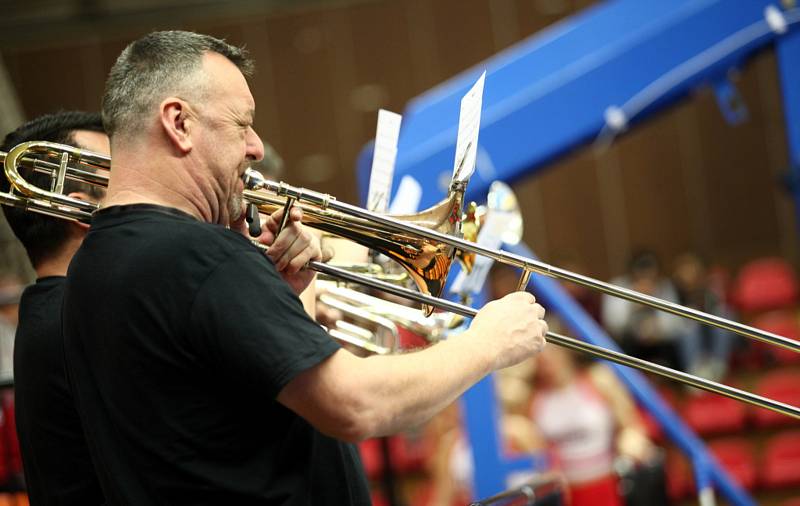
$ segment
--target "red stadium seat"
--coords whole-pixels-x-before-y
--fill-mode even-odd
[[[408,473],[424,470],[433,450],[427,439],[420,437],[413,437],[409,435],[401,434],[390,438],[390,452],[393,466],[396,473]]]
[[[5,432],[4,437],[7,450],[8,470],[12,477],[20,477],[23,473],[23,467],[19,442],[16,429],[15,408],[15,398],[13,389],[7,389],[2,392],[2,405],[3,415],[5,422]]]
[[[756,393],[762,396],[796,406],[800,406],[800,373],[789,371],[777,371],[764,376],[757,386]],[[797,420],[788,416],[768,410],[760,408],[754,408],[753,412],[755,423],[761,427],[776,427],[798,424]]]
[[[683,407],[682,414],[689,426],[701,436],[717,435],[741,431],[745,426],[747,414],[747,409],[745,404],[735,400],[712,393],[703,392],[697,395],[690,395]]]
[[[768,488],[780,488],[800,485],[800,431],[792,431],[776,435],[767,442],[764,451],[761,469],[761,483]]]
[[[787,262],[779,258],[763,258],[749,263],[742,268],[737,278],[733,292],[733,300],[740,311],[749,313],[790,307],[796,303],[798,298],[798,285],[794,271]]]
[[[796,315],[793,311],[773,311],[762,315],[755,319],[752,323],[754,327],[798,341],[800,341],[800,324]],[[774,357],[777,362],[781,364],[793,364],[800,363],[800,354],[780,347],[754,341],[753,344],[760,354],[768,355]]]
[[[400,434],[389,438],[389,450],[393,471],[398,474],[420,471],[424,469],[430,457],[432,449],[430,444],[425,438],[416,438]],[[359,448],[365,471],[369,479],[378,479],[384,471],[381,444],[380,439],[369,439],[360,443]]]
[[[756,467],[754,461],[754,450],[751,442],[745,439],[739,438],[732,438],[713,442],[708,446],[711,452],[730,475],[735,480],[743,487],[748,490],[754,490],[757,480]]]
[[[389,504],[382,493],[376,490],[371,490],[371,500],[372,506],[389,506]]]

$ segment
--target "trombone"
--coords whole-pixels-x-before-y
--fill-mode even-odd
[[[457,180],[451,183],[448,198],[416,215],[402,216],[381,215],[340,201],[329,195],[268,180],[255,171],[249,169],[244,176],[246,202],[267,214],[283,207],[285,217],[292,206],[300,206],[304,212],[304,224],[350,239],[395,259],[405,268],[421,291],[415,291],[318,262],[309,262],[308,268],[346,281],[366,285],[422,304],[428,315],[435,308],[473,318],[478,310],[439,297],[456,251],[487,256],[496,261],[523,269],[517,288],[524,290],[533,272],[589,287],[604,293],[794,351],[800,353],[800,343],[778,335],[549,265],[543,262],[472,243],[457,236],[460,232],[461,212],[466,182]],[[0,193],[0,203],[71,220],[88,221],[97,206],[62,194],[66,179],[103,186],[107,184],[108,176],[94,171],[110,169],[110,158],[78,148],[40,141],[19,144],[0,157],[13,190],[6,194]],[[547,332],[546,341],[595,357],[615,362],[796,418],[800,418],[800,408],[739,389],[552,332]],[[45,190],[29,183],[18,173],[21,167],[49,175],[51,179],[51,190]]]

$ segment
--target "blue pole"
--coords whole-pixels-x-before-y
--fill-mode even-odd
[[[755,502],[737,483],[733,481],[709,453],[702,442],[665,403],[641,373],[630,368],[609,362],[608,364],[631,392],[637,401],[655,417],[666,434],[694,463],[697,491],[708,488],[712,481],[732,505],[739,506],[754,506]],[[592,344],[619,351],[618,346],[607,334],[566,292],[559,283],[552,279],[541,275],[533,275],[534,291],[536,296],[548,309],[557,313],[564,323],[581,339]],[[507,248],[510,252],[535,259],[533,252],[523,244]]]
[[[500,426],[501,417],[500,404],[497,398],[493,374],[489,375],[466,392],[461,399],[464,425],[473,456],[473,499],[477,500],[494,495],[508,488],[508,478],[514,472],[546,469],[547,464],[546,459],[543,455],[537,456],[511,456],[505,455]],[[486,293],[479,293],[473,301],[473,305],[480,307],[486,302]]]

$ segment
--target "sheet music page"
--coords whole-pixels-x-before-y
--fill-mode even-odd
[[[374,150],[369,186],[367,204],[367,209],[374,212],[385,213],[389,204],[388,200],[390,196],[402,116],[393,112],[381,109],[378,113],[378,117]]]
[[[475,170],[477,148],[480,125],[483,92],[486,73],[485,70],[473,86],[461,100],[458,132],[453,173],[453,178],[460,181],[467,180]]]
[[[396,215],[412,214],[417,212],[422,196],[422,188],[419,182],[411,176],[405,174],[399,184],[397,193],[389,209],[389,214]]]

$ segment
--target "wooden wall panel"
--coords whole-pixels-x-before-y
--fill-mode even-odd
[[[641,246],[655,248],[667,265],[681,252],[691,248],[733,268],[754,255],[779,254],[796,261],[799,250],[792,204],[777,181],[788,164],[781,98],[773,55],[766,51],[743,68],[738,82],[751,113],[750,121],[734,128],[723,122],[712,93],[705,91],[640,125],[601,154],[585,148],[558,161],[534,180],[524,180],[515,185],[525,211],[527,239],[543,259],[554,261],[566,255],[577,257],[589,274],[604,277],[618,275],[632,249]],[[196,29],[248,47],[258,66],[250,85],[257,103],[256,130],[282,154],[287,166],[286,180],[336,194],[341,200],[355,200],[354,161],[361,148],[374,134],[377,108],[384,107],[400,112],[411,98],[515,42],[593,3],[589,0],[378,0],[240,17],[176,23],[175,28]],[[84,34],[56,47],[53,42],[1,50],[28,117],[63,108],[98,109],[105,75],[123,47],[150,27],[132,26],[114,33]]]
[[[680,152],[674,148],[678,145],[678,134],[674,110],[654,120],[638,126],[628,135],[618,140],[619,157],[621,170],[619,183],[623,189],[628,230],[628,244],[631,252],[643,248],[661,252],[662,256],[671,257],[696,247],[691,242],[691,231],[686,227],[693,219],[692,207],[687,199],[687,192],[682,177],[683,173]]]
[[[526,222],[542,220],[545,224],[546,234],[546,250],[540,250],[535,244],[531,245],[539,255],[551,262],[559,263],[568,258],[573,259],[585,269],[585,273],[602,276],[607,273],[607,232],[602,213],[602,196],[598,189],[598,184],[594,170],[594,161],[591,153],[585,152],[569,157],[553,170],[548,170],[539,177],[541,188],[538,197],[541,201],[541,215],[527,209],[532,202],[523,184],[520,188]]]

